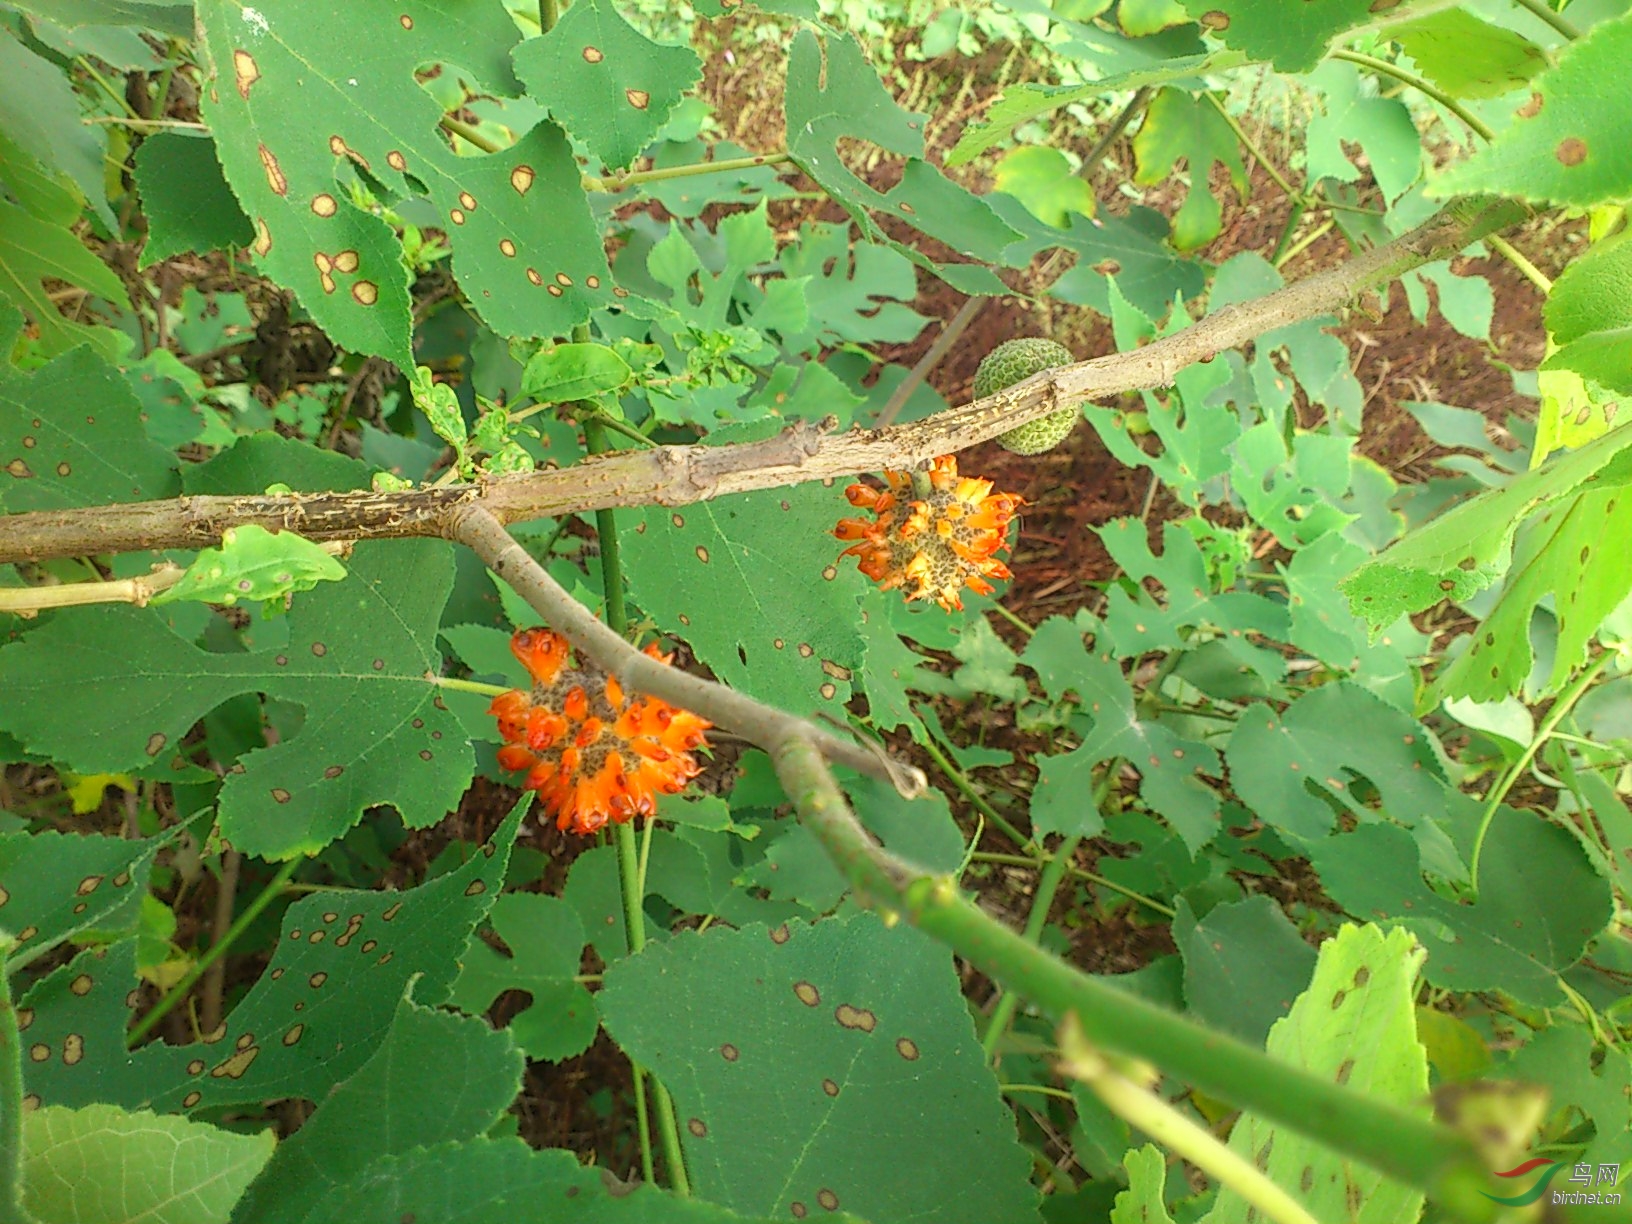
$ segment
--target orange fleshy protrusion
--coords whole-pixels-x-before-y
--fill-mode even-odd
[[[502,769],[527,772],[524,786],[535,791],[561,829],[587,834],[641,816],[649,819],[656,815],[658,794],[677,794],[703,768],[690,753],[707,745],[704,733],[712,724],[701,717],[645,695],[628,696],[616,678],[569,666],[567,641],[549,629],[536,628],[517,631],[510,646],[535,681],[531,691],[512,690],[495,697],[489,707],[506,742],[497,755]],[[651,644],[644,653],[666,664],[671,660]]]
[[[857,484],[844,491],[851,505],[873,511],[876,520],[841,518],[832,533],[842,541],[856,541],[839,555],[856,555],[860,571],[886,589],[903,588],[907,600],[932,599],[948,611],[962,610],[961,590],[965,587],[983,595],[994,592],[988,578],[1008,579],[1013,575],[994,554],[1007,549],[1006,532],[1022,501],[1017,495],[992,492],[992,481],[958,475],[955,456],[932,459],[927,475],[885,471],[888,492]]]

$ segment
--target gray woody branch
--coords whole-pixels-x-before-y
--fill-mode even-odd
[[[831,435],[831,423],[794,425],[770,440],[726,446],[672,446],[598,456],[564,469],[488,479],[479,484],[392,492],[182,497],[173,500],[24,513],[0,518],[0,563],[141,550],[212,547],[226,528],[249,524],[295,531],[314,541],[447,536],[450,510],[479,505],[502,524],[614,507],[688,504],[720,496],[888,469],[909,470],[937,456],[965,449],[1065,406],[1170,385],[1178,371],[1287,325],[1339,310],[1364,292],[1413,268],[1443,258],[1530,215],[1513,202],[1456,201],[1408,234],[1249,303],[1228,306],[1170,336],[1130,352],[1113,354],[1046,372],[984,399],[905,425]]]

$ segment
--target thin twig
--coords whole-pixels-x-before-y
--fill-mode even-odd
[[[220,943],[226,939],[231,927],[242,863],[242,853],[229,849],[222,853],[213,921],[214,937],[212,943]],[[202,978],[199,1026],[205,1033],[214,1032],[221,1020],[224,988],[225,958],[216,958]]]
[[[909,399],[943,358],[990,299],[986,297],[969,297],[945,325],[930,347],[891,394],[874,423],[875,428],[882,429],[891,426]]]
[[[1345,49],[1339,49],[1331,52],[1331,58],[1343,60],[1391,77],[1424,94],[1455,115],[1474,132],[1488,142],[1493,139],[1493,132],[1484,122],[1470,112],[1457,100],[1431,82],[1386,60]]]
[[[1521,7],[1529,11],[1550,26],[1563,37],[1568,40],[1574,40],[1581,35],[1579,29],[1551,7],[1546,0],[1513,0]]]

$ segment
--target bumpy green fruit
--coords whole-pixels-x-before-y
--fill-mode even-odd
[[[1045,370],[1073,363],[1076,359],[1068,349],[1053,341],[1040,338],[1022,338],[1005,342],[993,350],[983,359],[976,373],[973,388],[976,398],[983,398]],[[1035,455],[1052,449],[1069,434],[1081,415],[1077,406],[1071,406],[1002,434],[997,440],[1005,449],[1020,455]]]

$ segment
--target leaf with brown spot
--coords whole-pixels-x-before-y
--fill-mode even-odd
[[[701,77],[698,56],[689,47],[656,44],[628,23],[609,0],[577,0],[545,36],[522,43],[514,53],[516,71],[535,98],[609,169],[623,169],[652,142],[677,100]]]
[[[97,835],[69,835],[47,830],[30,834],[21,832],[0,834],[0,879],[4,884],[4,902],[0,906],[0,926],[14,937],[30,928],[35,932],[7,955],[10,972],[21,968],[71,936],[94,925],[114,930],[134,928],[140,888],[132,888],[132,880],[144,880],[156,850],[173,840],[174,833],[141,841]],[[101,880],[94,888],[87,885],[92,878]]]

